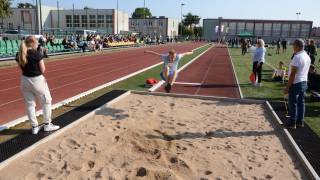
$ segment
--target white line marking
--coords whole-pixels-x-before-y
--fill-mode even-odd
[[[203,84],[199,83],[195,83],[185,82],[176,82],[173,84],[182,85],[189,85],[200,86]]]
[[[228,50],[228,55],[231,61],[232,69],[233,69],[233,73],[234,77],[236,80],[237,85],[240,96],[241,99],[245,98],[244,97],[240,86],[238,77],[236,73],[234,65],[233,60],[230,54],[229,48],[227,48]]]
[[[185,65],[178,69],[178,73],[186,68],[192,63],[202,56],[204,54],[210,50],[213,46],[210,47],[206,50],[187,63]],[[166,82],[162,80],[160,81],[155,85],[148,90],[149,92],[153,92],[159,89],[159,88]],[[196,49],[196,50],[204,47],[210,44],[206,44],[202,46]]]

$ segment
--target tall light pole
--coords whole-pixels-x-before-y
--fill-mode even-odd
[[[60,28],[60,13],[59,0],[57,0],[57,22],[58,20],[57,24],[57,28],[61,29]]]
[[[299,16],[301,15],[301,12],[297,12],[296,14],[297,16],[297,20],[299,20]]]
[[[182,30],[183,26],[183,6],[187,5],[185,3],[181,3],[181,26],[180,35],[182,38],[182,34],[183,32]]]
[[[146,5],[145,0],[144,1],[144,9],[143,10],[144,14],[143,12],[144,16],[144,20],[146,17]]]
[[[119,34],[119,0],[117,0],[117,33],[115,34]]]
[[[40,13],[39,0],[36,0],[36,17],[37,21],[36,19],[37,25],[37,29],[36,33],[39,34],[41,33],[41,23],[42,25],[40,18]]]

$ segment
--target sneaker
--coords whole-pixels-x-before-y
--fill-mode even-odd
[[[296,126],[299,128],[303,128],[304,127],[304,123],[298,123]]]
[[[293,125],[289,124],[285,126],[287,127],[285,128],[290,129],[296,129],[296,125]]]
[[[256,86],[258,87],[262,87],[262,83],[257,83]]]
[[[165,90],[168,94],[171,90],[171,84],[169,82],[165,87]]]
[[[51,123],[44,125],[44,131],[46,132],[58,130],[60,127],[56,125],[54,125]]]
[[[34,127],[32,127],[32,134],[34,135],[38,134],[39,130],[40,132],[40,127],[38,126]]]

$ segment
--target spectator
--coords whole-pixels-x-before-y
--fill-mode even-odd
[[[320,74],[317,73],[315,65],[311,64],[309,69],[308,76],[308,89],[312,91],[315,91],[320,92]]]
[[[46,46],[46,41],[44,37],[40,37],[38,41],[38,45],[39,44],[37,49],[42,56],[44,58],[48,58],[48,49],[44,46]]]
[[[240,41],[242,53],[242,55],[245,55],[247,51],[247,46],[248,44],[246,40],[245,39],[241,39]]]
[[[275,81],[280,81],[284,82],[286,74],[286,67],[285,67],[283,62],[281,60],[279,63],[278,69],[274,70],[273,74],[272,75],[272,80]]]
[[[277,47],[276,52],[276,54],[280,54],[281,42],[281,41],[279,38],[278,41],[276,43]]]
[[[253,72],[257,78],[258,79],[257,83],[252,84],[255,86],[261,87],[263,85],[261,84],[262,78],[262,67],[265,61],[265,56],[266,50],[264,46],[265,44],[263,39],[259,39],[257,42],[257,48],[254,50],[253,55]]]
[[[36,102],[36,97],[40,102],[43,108],[44,120],[44,131],[53,131],[59,129],[59,126],[53,125],[51,122],[51,102],[52,100],[49,88],[48,87],[47,82],[43,75],[45,71],[45,65],[42,57],[36,49],[38,48],[38,43],[34,36],[28,36],[25,40],[21,42],[20,49],[16,60],[22,72],[21,86],[21,90],[23,95],[26,107],[28,117],[31,122],[32,130],[32,134],[37,134],[40,130],[37,119],[35,110]]]
[[[71,49],[73,47],[69,41],[68,42],[67,37],[65,37],[62,42],[62,46],[63,45],[65,49]]]
[[[281,43],[282,45],[283,53],[285,53],[287,49],[287,40],[285,39],[283,39]]]
[[[317,54],[317,48],[316,48],[314,40],[310,40],[310,44],[308,48],[308,53],[310,57],[311,61],[311,64],[315,64],[315,62]]]
[[[294,41],[293,45],[293,49],[295,54],[290,64],[289,69],[289,78],[287,86],[284,90],[284,94],[288,94],[289,102],[289,113],[290,117],[287,126],[287,128],[295,129],[298,125],[298,127],[304,127],[304,118],[305,110],[304,95],[307,88],[308,73],[311,62],[310,58],[304,50],[304,41],[300,39]]]

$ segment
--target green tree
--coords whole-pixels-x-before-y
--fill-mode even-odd
[[[35,6],[33,4],[29,3],[18,3],[17,7],[20,8],[35,8]]]
[[[203,32],[203,28],[201,27],[194,27],[194,33],[195,37],[202,37]]]
[[[11,5],[11,0],[0,0],[0,17],[3,21],[3,18],[5,18],[11,15],[12,12],[10,7]]]
[[[149,18],[152,17],[152,12],[151,14],[150,9],[146,8],[136,8],[133,14],[132,13],[132,18],[137,19],[145,18]]]
[[[86,7],[85,5],[84,10],[86,10],[93,9],[91,8],[87,6]]]
[[[195,15],[193,15],[193,14],[189,12],[187,15],[184,15],[183,24],[189,28],[190,28],[195,25],[199,24],[201,18],[199,16]]]

